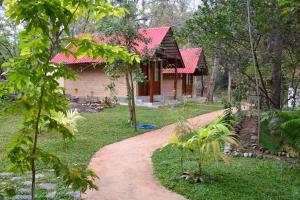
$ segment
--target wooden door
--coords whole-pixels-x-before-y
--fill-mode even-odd
[[[193,75],[191,74],[184,74],[182,83],[183,89],[183,94],[186,95],[192,95],[193,87]]]
[[[143,73],[145,78],[143,83],[139,83],[138,88],[138,95],[141,96],[148,96],[149,94],[149,72],[147,63],[142,63],[141,66],[142,73]]]

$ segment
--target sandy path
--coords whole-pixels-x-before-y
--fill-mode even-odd
[[[94,183],[98,186],[99,190],[88,191],[82,196],[89,200],[184,200],[185,198],[164,188],[153,175],[151,157],[154,151],[159,148],[168,141],[174,129],[175,125],[171,124],[160,129],[152,131],[106,146],[98,151],[93,157],[90,162],[89,167],[101,178]],[[213,121],[217,116],[221,115],[224,111],[217,111],[202,115],[188,120],[194,128],[206,125]]]

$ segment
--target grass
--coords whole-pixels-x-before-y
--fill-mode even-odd
[[[102,147],[109,144],[129,138],[147,131],[148,130],[138,130],[136,133],[128,123],[128,108],[125,106],[117,106],[117,108],[107,109],[99,113],[89,113],[83,114],[86,120],[79,122],[78,128],[79,132],[76,136],[75,140],[68,143],[67,149],[64,144],[61,135],[53,132],[49,133],[43,133],[40,138],[39,142],[39,146],[48,151],[57,155],[65,162],[71,165],[87,165],[91,157]],[[155,124],[159,127],[176,122],[180,117],[188,118],[213,111],[221,109],[222,105],[218,104],[212,105],[189,103],[172,108],[170,107],[165,107],[158,109],[154,109],[138,107],[137,110],[138,123],[150,123]],[[5,156],[5,148],[9,141],[14,138],[17,134],[20,117],[12,116],[0,118],[0,162],[4,160]],[[58,199],[68,199],[64,197],[64,189],[62,192],[58,194]],[[61,184],[60,180],[56,181]]]
[[[300,200],[300,170],[299,166],[276,160],[265,160],[246,158],[240,158],[234,157],[229,164],[221,162],[212,162],[204,164],[204,183],[195,183],[194,179],[186,180],[180,178],[181,173],[179,151],[175,151],[171,146],[168,146],[162,150],[157,150],[154,154],[152,158],[154,166],[154,171],[155,175],[163,185],[171,190],[181,194],[192,200],[230,200],[234,199],[239,200],[292,200]],[[197,170],[197,166],[195,162],[191,161],[186,161],[184,164],[185,171],[193,172]]]

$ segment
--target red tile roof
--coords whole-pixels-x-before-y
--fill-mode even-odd
[[[195,71],[197,67],[198,62],[202,52],[202,48],[189,48],[185,49],[180,49],[180,51],[183,61],[185,65],[185,68],[178,68],[178,71],[176,72],[183,74],[193,74]],[[175,69],[174,68],[170,68],[169,69],[165,69],[164,68],[163,73],[175,73]]]
[[[142,41],[140,40],[136,42],[135,47],[138,52],[141,56],[153,56],[155,53],[156,48],[161,44],[164,38],[168,32],[171,28],[172,27],[161,27],[159,28],[155,28],[139,29],[138,32],[148,41]],[[103,62],[103,60],[101,57],[94,59],[87,57],[87,56],[76,59],[73,55],[66,56],[66,54],[64,53],[60,53],[55,56],[52,60],[53,63],[74,64],[85,63],[92,63]],[[101,43],[101,40],[96,36],[94,36],[94,38],[97,42]]]

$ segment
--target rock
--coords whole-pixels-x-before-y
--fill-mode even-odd
[[[56,192],[54,190],[53,192],[49,192],[46,194],[46,198],[54,198],[56,196]]]
[[[0,172],[0,177],[5,177],[12,176],[14,174],[10,172],[2,172],[1,174]]]
[[[290,154],[288,152],[286,155],[287,158],[290,158]]]
[[[224,147],[224,154],[225,152],[230,153],[231,152],[233,148],[232,149],[232,145],[226,143]]]
[[[270,151],[269,150],[265,150],[264,153],[266,154],[270,154]]]
[[[19,192],[24,193],[31,193],[31,188],[21,188],[20,187]]]
[[[185,174],[179,177],[186,180],[190,179],[190,175],[185,175]]]
[[[233,156],[240,156],[240,153],[236,151],[234,153],[233,151]]]
[[[246,159],[249,155],[248,153],[244,153],[243,155]]]
[[[56,188],[57,186],[57,184],[49,183],[40,183],[39,186],[41,189],[48,190],[52,190]]]
[[[31,199],[31,195],[15,195],[13,198],[13,200],[30,200]]]
[[[11,180],[13,181],[20,180],[24,177],[17,176],[16,177],[12,177]]]
[[[257,140],[259,138],[255,135],[253,135],[249,138],[252,140]]]
[[[249,131],[253,134],[256,134],[256,127],[254,127]],[[257,137],[257,136],[256,135],[256,137]]]
[[[263,159],[263,155],[262,154],[258,154],[256,157],[256,158],[261,159]]]
[[[289,154],[290,158],[296,158],[297,155],[293,153],[291,153]]]
[[[46,176],[43,174],[36,174],[36,179],[44,178]]]
[[[80,198],[80,196],[81,196],[79,191],[74,191],[76,192],[68,192],[67,194],[72,197],[75,198]]]
[[[31,186],[32,182],[30,181],[25,181],[21,184],[28,186]]]

